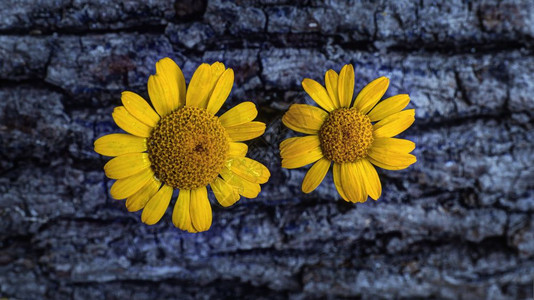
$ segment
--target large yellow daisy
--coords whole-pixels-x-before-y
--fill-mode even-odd
[[[290,169],[297,168],[314,163],[306,174],[302,184],[302,191],[307,194],[314,190],[323,180],[333,161],[333,178],[337,191],[345,201],[356,202],[365,202],[368,196],[375,200],[379,198],[382,190],[380,180],[374,166],[390,170],[398,170],[406,168],[416,162],[416,157],[410,153],[416,146],[411,140],[392,138],[407,129],[414,121],[414,109],[403,110],[408,104],[410,100],[408,95],[404,94],[393,96],[378,103],[388,88],[389,80],[384,76],[373,81],[363,88],[352,105],[354,86],[354,70],[351,64],[344,66],[339,75],[332,69],[325,73],[325,87],[313,80],[307,78],[302,81],[303,88],[321,108],[303,104],[293,104],[285,114],[282,121],[290,129],[310,135],[289,138],[280,143],[280,152],[282,159],[282,167]]]
[[[233,70],[218,62],[211,65],[203,64],[198,67],[191,79],[187,91],[183,73],[176,63],[168,57],[156,62],[156,74],[149,77],[148,92],[153,108],[139,95],[127,91],[122,93],[122,106],[116,107],[112,115],[117,125],[129,134],[115,133],[98,138],[94,144],[96,153],[115,157],[104,166],[105,174],[116,181],[111,187],[110,194],[115,199],[126,199],[126,208],[132,212],[143,209],[141,219],[145,223],[151,225],[157,223],[163,216],[170,202],[174,189],[180,189],[172,215],[173,224],[180,229],[192,232],[208,231],[212,222],[212,212],[207,191],[208,184],[219,203],[226,208],[240,199],[240,195],[249,198],[255,198],[260,191],[260,184],[266,183],[270,176],[268,169],[260,163],[245,156],[248,150],[247,145],[241,142],[261,136],[265,130],[265,123],[252,121],[258,114],[253,102],[243,102],[218,117],[217,113],[229,95],[234,81]]]

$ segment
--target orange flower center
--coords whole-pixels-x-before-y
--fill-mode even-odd
[[[359,159],[367,156],[367,151],[373,141],[373,127],[369,118],[353,108],[341,108],[331,112],[320,129],[319,136],[323,153],[326,158],[338,163],[353,162]]]
[[[224,165],[229,147],[228,135],[217,117],[212,115],[202,108],[192,107],[182,107],[163,117],[153,129],[151,135],[147,140],[148,153],[154,171],[157,177],[167,185],[180,189],[194,189],[208,184],[215,179]]]

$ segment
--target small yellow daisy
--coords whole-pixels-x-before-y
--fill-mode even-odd
[[[208,184],[219,203],[226,208],[240,199],[240,195],[249,198],[255,198],[261,190],[260,184],[266,183],[270,176],[268,169],[260,163],[245,156],[248,150],[247,145],[240,142],[256,138],[265,132],[265,123],[252,121],[258,114],[253,102],[243,102],[219,116],[215,116],[229,95],[234,81],[234,72],[219,62],[200,65],[192,77],[187,90],[183,73],[176,63],[168,57],[156,62],[156,73],[148,78],[148,93],[154,109],[140,96],[132,92],[122,92],[122,105],[115,108],[112,115],[116,124],[129,134],[115,133],[101,137],[95,141],[94,146],[97,153],[108,156],[115,156],[103,167],[108,178],[116,179],[109,192],[114,199],[126,199],[126,208],[132,212],[143,209],[140,220],[149,225],[157,223],[163,216],[170,202],[174,189],[180,189],[172,215],[173,224],[180,229],[192,232],[208,231],[212,222],[212,212],[207,191]]]
[[[382,188],[378,175],[373,165],[390,170],[398,170],[406,168],[416,162],[416,157],[409,153],[416,147],[412,141],[392,137],[407,129],[414,121],[414,109],[404,110],[410,100],[407,94],[397,95],[384,100],[377,105],[389,86],[389,78],[381,77],[366,85],[357,96],[352,106],[354,83],[354,70],[351,64],[344,66],[339,75],[332,69],[325,73],[325,88],[316,81],[307,78],[302,81],[303,88],[321,108],[303,104],[293,104],[282,118],[283,123],[292,130],[310,135],[299,137],[294,137],[284,140],[280,145],[280,152],[282,159],[282,167],[289,169],[297,168],[314,163],[305,176],[302,185],[303,193],[310,193],[321,183],[333,162],[333,179],[337,190],[345,201],[356,202],[366,202],[368,195],[376,201],[380,196]]]

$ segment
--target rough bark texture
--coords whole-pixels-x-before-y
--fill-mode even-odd
[[[531,1],[442,1],[242,0],[229,1],[103,0],[0,0],[0,296],[16,299],[194,299],[243,297],[248,299],[363,298],[524,299],[532,297],[534,270],[534,113],[534,6]],[[146,96],[146,82],[157,60],[168,55],[181,65],[188,80],[199,63],[221,61],[236,71],[235,87],[224,109],[244,100],[253,100],[260,109],[259,119],[267,123],[267,134],[249,143],[251,156],[270,167],[273,176],[257,199],[243,199],[225,210],[214,203],[214,222],[209,232],[190,235],[172,227],[170,209],[159,224],[149,227],[140,222],[139,213],[127,213],[123,201],[112,200],[108,193],[111,181],[105,178],[102,166],[108,160],[93,152],[93,141],[98,137],[118,130],[111,119],[112,108],[120,103],[120,91],[131,90]],[[410,93],[417,123],[402,136],[415,141],[418,163],[404,171],[379,171],[383,186],[382,199],[354,205],[339,200],[330,175],[317,191],[305,196],[299,189],[306,169],[281,170],[277,144],[291,134],[279,121],[290,104],[311,102],[299,85],[303,77],[321,80],[328,68],[340,69],[346,62],[355,65],[357,89],[378,76],[388,76],[392,82],[387,94]]]

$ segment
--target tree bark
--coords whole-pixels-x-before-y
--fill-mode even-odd
[[[529,1],[370,1],[263,0],[217,1],[51,1],[0,1],[0,297],[15,299],[180,299],[243,298],[256,299],[361,298],[524,299],[532,297],[534,270],[534,113],[534,17],[534,5]],[[172,205],[157,226],[143,225],[139,213],[128,213],[123,203],[108,196],[112,181],[106,178],[102,167],[108,159],[92,151],[95,138],[118,131],[110,114],[120,102],[120,93],[126,89],[147,97],[146,83],[156,61],[167,56],[178,62],[188,82],[199,63],[220,61],[235,71],[235,85],[223,111],[244,100],[256,102],[260,120],[267,124],[266,135],[249,142],[250,156],[266,165],[273,175],[256,199],[241,199],[236,205],[224,209],[212,201],[214,223],[208,232],[193,235],[176,229],[171,222]],[[291,103],[312,103],[299,84],[306,77],[323,82],[324,74],[330,68],[337,70],[351,62],[356,70],[356,92],[376,77],[389,76],[391,84],[385,97],[407,92],[416,111],[416,123],[400,136],[416,142],[417,163],[403,171],[378,170],[383,188],[381,199],[360,204],[345,203],[337,194],[330,174],[314,193],[304,195],[299,189],[307,168],[287,171],[280,166],[278,143],[295,134],[283,126],[280,119]]]

